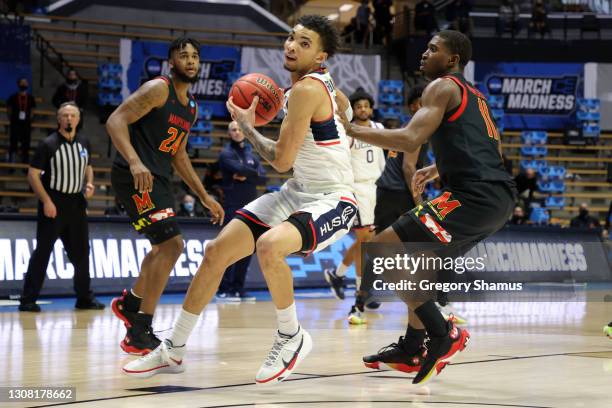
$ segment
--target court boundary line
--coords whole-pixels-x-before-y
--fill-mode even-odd
[[[181,390],[169,392],[150,392],[139,394],[109,397],[42,405],[36,405],[30,407],[32,408],[43,408],[111,400],[165,394],[169,394],[185,392],[203,391],[226,388],[242,387],[251,385],[256,386],[254,382],[249,383],[231,384],[218,386],[204,387],[197,389]],[[527,359],[561,356],[589,357],[577,355],[583,354],[607,352],[611,350],[606,350],[602,351],[595,351],[559,353],[535,355],[529,356],[514,356],[495,359],[470,361],[465,362],[449,363],[449,365],[457,366],[470,364]],[[389,372],[393,372],[393,370],[369,370],[357,372],[325,375],[323,374],[300,374],[303,375],[310,375],[310,377],[288,379],[283,382],[291,382],[315,379],[378,373]],[[473,405],[481,404],[479,405],[521,408],[555,408],[553,407],[521,405],[474,403],[456,403],[454,404]],[[245,406],[252,406],[257,403],[246,404],[211,406],[205,408],[227,408]],[[356,400],[344,401],[320,401],[320,403],[329,402],[351,403],[360,402]],[[379,401],[382,402],[396,402],[398,403],[423,402],[425,401]],[[304,401],[302,402],[284,402],[287,403],[316,403]],[[450,404],[454,402],[432,402],[426,403],[445,403]],[[146,387],[134,388],[132,390],[138,390]],[[363,402],[370,402],[377,403],[377,401],[360,401]],[[278,404],[274,402],[268,402],[265,404]],[[127,392],[132,389],[126,389]]]

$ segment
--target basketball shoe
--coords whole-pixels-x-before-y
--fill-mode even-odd
[[[150,353],[125,365],[122,370],[126,375],[138,378],[148,378],[154,375],[164,373],[176,374],[184,371],[183,357],[185,350],[185,346],[177,347],[173,347],[171,341],[166,339],[155,349]]]
[[[413,381],[414,384],[423,384],[430,380],[434,373],[438,375],[448,362],[454,358],[457,352],[464,350],[470,338],[469,332],[456,326],[450,319],[446,322],[448,331],[444,336],[430,336],[429,340],[426,345],[427,349],[427,353],[420,369]]]
[[[111,309],[117,318],[123,321],[124,325],[128,328],[132,327],[133,321],[138,312],[140,305],[140,299],[137,298],[129,293],[127,289],[124,289],[121,296],[112,299],[111,304]]]
[[[300,327],[297,333],[292,336],[284,335],[277,331],[272,348],[258,372],[255,380],[257,384],[264,385],[268,385],[275,384],[284,380],[296,369],[301,362],[310,352],[312,348],[312,340],[310,335],[304,329]]]
[[[397,343],[393,343],[380,349],[376,354],[365,356],[363,358],[364,365],[369,368],[375,369],[379,369],[387,367],[391,369],[408,373],[417,372],[421,369],[422,362],[424,361],[427,351],[423,344],[416,344],[416,341],[409,341],[412,339],[407,339],[402,336]]]
[[[363,308],[364,307],[357,304],[356,304],[352,306],[347,318],[349,323],[349,324],[356,325],[360,325],[365,324],[367,323],[367,319],[365,317],[365,313]]]
[[[330,286],[332,294],[337,298],[341,300],[345,300],[345,295],[344,291],[345,281],[344,283],[345,278],[342,276],[336,276],[336,269],[324,269],[324,275],[325,279]]]
[[[612,339],[612,322],[611,322],[606,326],[604,326],[603,330],[605,335],[609,338]]]
[[[151,326],[147,324],[143,324],[135,323],[132,327],[128,328],[125,336],[120,345],[121,349],[125,352],[132,355],[138,355],[142,356],[146,355],[159,346],[161,342],[157,336],[155,335]]]

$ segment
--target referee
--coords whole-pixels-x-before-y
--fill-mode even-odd
[[[90,289],[88,225],[86,215],[86,199],[94,194],[93,170],[89,161],[90,153],[89,143],[84,136],[75,134],[80,118],[79,107],[73,102],[65,102],[59,108],[57,114],[58,130],[43,140],[38,147],[29,168],[28,181],[39,200],[37,228],[37,246],[30,259],[24,282],[24,287],[19,306],[19,311],[39,312],[40,308],[36,303],[43,284],[51,252],[57,239],[61,239],[69,259],[74,267],[74,287],[77,297],[75,308],[80,309],[103,309],[104,305],[97,301]],[[84,195],[82,191],[84,179],[87,181]]]

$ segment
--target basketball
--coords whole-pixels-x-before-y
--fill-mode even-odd
[[[233,98],[233,102],[238,106],[245,109],[251,105],[254,96],[259,96],[259,102],[256,111],[256,119],[255,126],[262,126],[273,120],[283,106],[284,93],[272,79],[265,75],[257,73],[251,73],[240,78],[233,84],[229,95]]]

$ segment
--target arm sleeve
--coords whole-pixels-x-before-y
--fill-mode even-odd
[[[39,144],[30,163],[31,167],[42,170],[45,170],[49,162],[49,148],[43,139]]]

